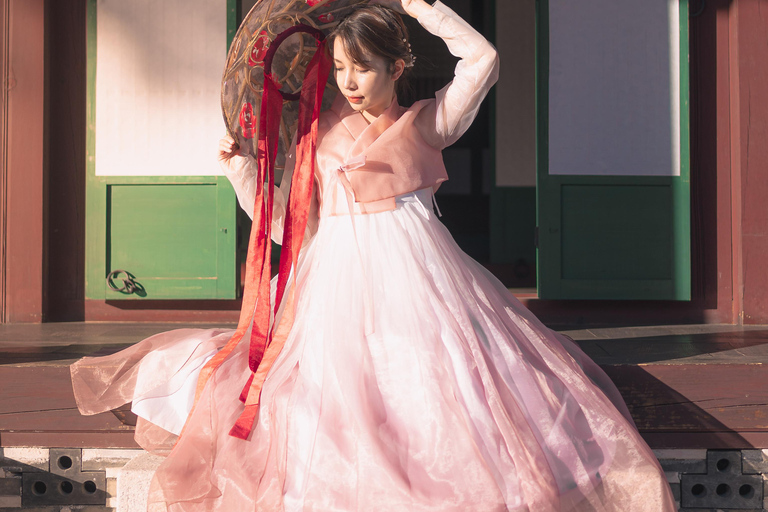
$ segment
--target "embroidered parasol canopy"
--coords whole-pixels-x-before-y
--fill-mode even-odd
[[[258,150],[260,108],[262,103],[265,59],[270,46],[288,29],[297,25],[305,25],[319,30],[326,34],[331,30],[358,5],[367,3],[367,0],[259,0],[244,19],[230,47],[222,80],[222,108],[225,122],[229,133],[239,145],[242,152],[256,157]],[[306,69],[318,47],[316,36],[306,32],[296,32],[280,42],[272,60],[272,75],[283,94],[284,102],[280,124],[277,155],[275,164],[276,174],[280,176],[284,167],[285,157],[297,127],[299,104],[298,100]],[[324,107],[328,107],[335,96],[335,87],[329,83],[324,98]]]
[[[248,363],[251,373],[240,395],[244,408],[229,435],[248,440],[257,414],[262,386],[271,367],[283,347],[293,321],[295,298],[295,272],[309,213],[312,194],[319,117],[323,104],[332,101],[334,94],[325,94],[331,66],[324,35],[355,7],[367,0],[261,0],[253,7],[236,34],[227,59],[222,85],[222,106],[228,132],[239,144],[241,154],[253,156],[257,166],[256,191],[246,263],[245,288],[238,327],[230,340],[202,369],[198,380],[195,400],[196,404],[208,380],[250,331]],[[283,242],[273,304],[271,290],[271,232],[276,174],[283,170],[293,134],[297,134],[296,160],[284,222]],[[293,286],[288,286],[289,276],[293,276]],[[285,304],[282,315],[278,316],[281,304]]]

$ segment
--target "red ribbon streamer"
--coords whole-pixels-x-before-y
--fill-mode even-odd
[[[242,340],[248,328],[252,325],[249,352],[249,366],[251,374],[240,396],[245,405],[245,409],[231,430],[230,435],[245,440],[250,436],[257,413],[262,386],[268,372],[282,349],[291,327],[294,313],[297,263],[308,218],[313,189],[319,117],[324,93],[331,65],[322,33],[310,27],[298,25],[280,34],[270,46],[270,50],[265,60],[264,88],[259,119],[257,190],[246,265],[245,289],[238,327],[230,340],[202,369],[198,380],[195,399],[197,403],[207,382],[215,371]],[[271,61],[277,48],[287,37],[296,32],[308,32],[319,41],[318,48],[306,71],[299,100],[296,158],[296,166],[293,174],[285,222],[274,309],[270,305],[271,247],[271,229],[274,198],[274,171],[284,97],[294,100],[294,96],[281,93],[271,73]],[[293,268],[293,283],[279,326],[270,320],[276,316],[284,297],[289,277]],[[265,180],[268,187],[265,199]]]

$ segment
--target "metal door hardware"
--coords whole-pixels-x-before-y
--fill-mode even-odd
[[[131,273],[125,270],[117,269],[112,271],[107,275],[106,279],[108,287],[113,291],[127,295],[134,294],[141,296],[146,295],[143,286],[137,282],[135,276]],[[122,280],[122,286],[118,286],[115,281]],[[124,274],[124,278],[120,276]]]

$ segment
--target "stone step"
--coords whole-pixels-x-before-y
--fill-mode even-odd
[[[0,512],[146,512],[148,490],[152,477],[164,458],[139,450],[31,448],[24,447],[0,448]],[[768,502],[768,450],[661,449],[653,451],[664,470],[678,505],[689,505],[681,510],[694,512],[698,510],[745,511],[764,512]],[[103,472],[106,478],[105,501],[102,505],[30,503],[22,499],[24,491],[22,480],[25,476],[42,481],[61,473],[62,457],[69,457],[73,465],[65,470],[83,474]],[[730,493],[717,491],[727,487],[732,488]],[[756,508],[745,508],[747,504]]]
[[[151,480],[155,472],[163,460],[162,457],[145,452],[130,460],[118,473],[117,478],[117,512],[147,512],[147,497]]]

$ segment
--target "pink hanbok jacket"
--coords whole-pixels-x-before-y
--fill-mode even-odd
[[[483,100],[498,78],[499,59],[495,48],[480,34],[448,7],[437,1],[429,12],[419,16],[418,21],[428,31],[444,40],[450,52],[461,59],[456,66],[454,79],[431,99],[418,101],[408,108],[401,107],[395,98],[386,111],[370,124],[339,94],[330,109],[320,115],[314,195],[305,238],[305,245],[316,230],[319,218],[336,215],[349,215],[351,206],[355,214],[375,213],[394,209],[396,196],[427,188],[436,190],[440,183],[448,179],[441,151],[456,141],[472,123]],[[223,170],[234,186],[242,208],[251,215],[254,206],[256,165],[252,157],[233,157],[231,168]],[[275,192],[273,239],[280,244],[292,170],[295,163],[295,143],[288,156],[281,186]]]

